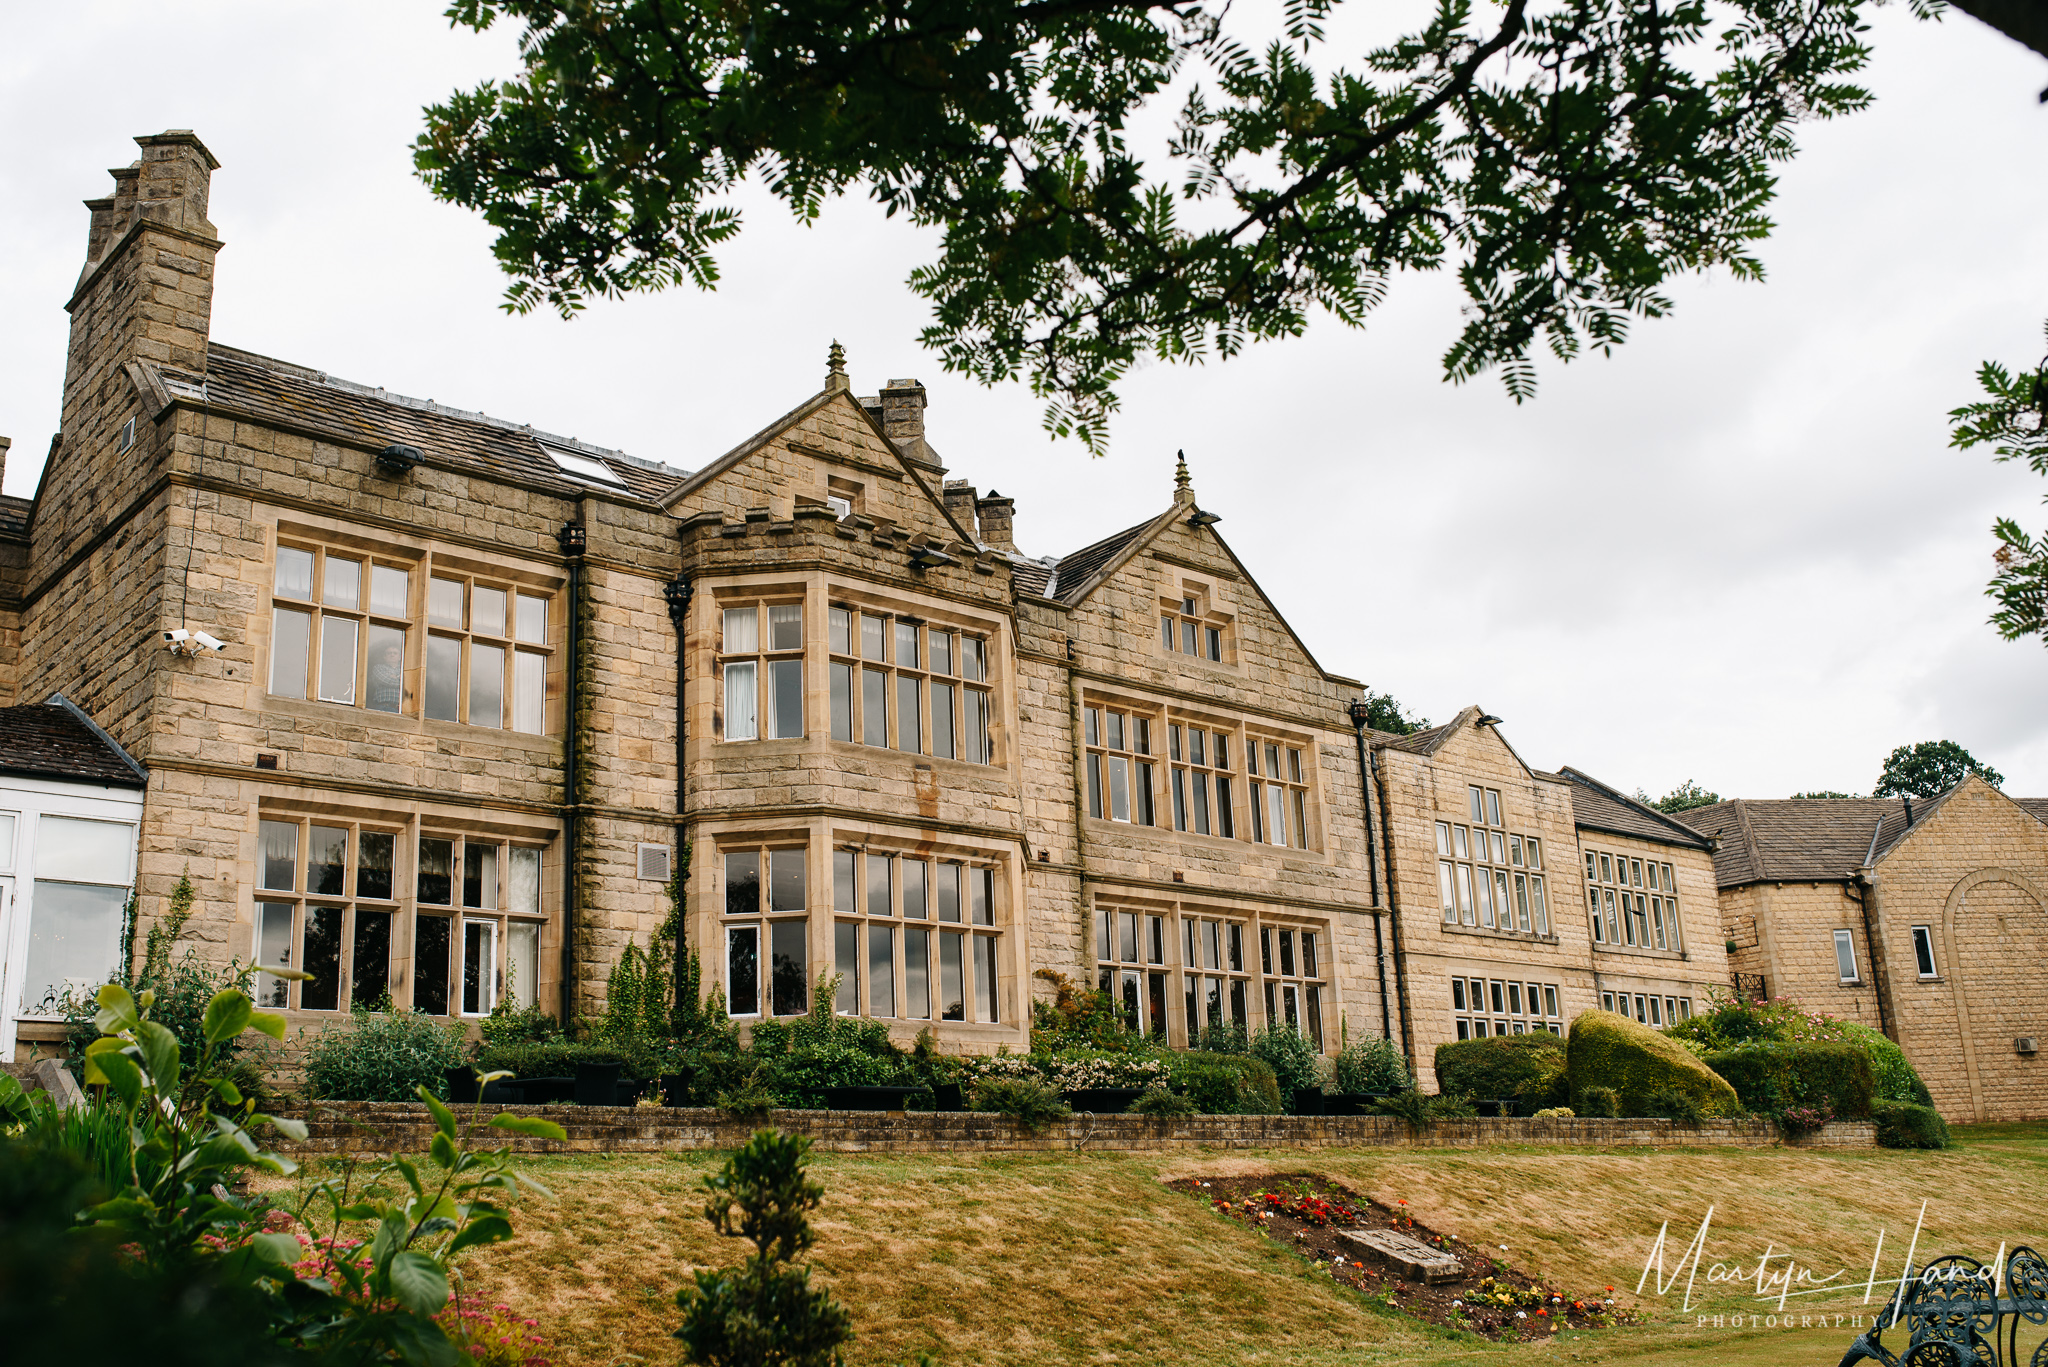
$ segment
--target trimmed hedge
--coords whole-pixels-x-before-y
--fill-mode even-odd
[[[1946,1122],[1932,1107],[1910,1103],[1879,1100],[1872,1105],[1872,1117],[1875,1122],[1878,1144],[1888,1148],[1944,1149],[1953,1144]]]
[[[1860,1045],[1813,1042],[1757,1042],[1707,1055],[1706,1065],[1730,1083],[1745,1109],[1761,1114],[1780,1114],[1791,1108],[1823,1108],[1837,1118],[1858,1119],[1870,1117],[1876,1081],[1869,1054]]]
[[[1645,1115],[1655,1093],[1680,1094],[1697,1100],[1702,1116],[1732,1115],[1741,1111],[1737,1095],[1730,1085],[1682,1046],[1659,1032],[1615,1013],[1592,1010],[1581,1013],[1571,1026],[1567,1051],[1567,1066],[1572,1108],[1580,1114],[1592,1114],[1583,1103],[1588,1089],[1612,1088],[1624,1116]]]
[[[414,1100],[419,1085],[438,1097],[446,1095],[445,1069],[462,1064],[458,1027],[445,1026],[424,1013],[354,1011],[347,1023],[326,1027],[309,1038],[303,1055],[307,1091],[314,1097],[332,1100],[383,1102]]]
[[[1481,1099],[1513,1098],[1525,1103],[1525,1110],[1560,1107],[1569,1101],[1566,1043],[1561,1037],[1544,1032],[1513,1036],[1498,1036],[1439,1044],[1435,1052],[1435,1069],[1440,1093],[1462,1093]]]
[[[1180,1052],[1167,1057],[1169,1089],[1192,1100],[1202,1114],[1280,1114],[1284,1109],[1275,1072],[1265,1060],[1247,1055],[1210,1054],[1199,1052]]]
[[[1837,1027],[1847,1042],[1860,1045],[1870,1057],[1876,1084],[1874,1100],[1907,1103],[1931,1109],[1934,1104],[1929,1090],[1899,1046],[1877,1030],[1856,1022],[1842,1021]]]
[[[645,1080],[659,1076],[660,1064],[651,1051],[622,1048],[609,1044],[554,1040],[485,1046],[477,1055],[476,1066],[480,1072],[510,1071],[517,1079],[574,1076],[578,1063],[621,1064],[622,1076]]]

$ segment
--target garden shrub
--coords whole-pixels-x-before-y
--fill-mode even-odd
[[[1904,1102],[1881,1100],[1873,1103],[1870,1114],[1875,1122],[1878,1142],[1882,1147],[1940,1149],[1952,1146],[1953,1141],[1945,1121],[1933,1107]]]
[[[1280,1092],[1290,1110],[1294,1108],[1296,1094],[1321,1090],[1317,1053],[1312,1044],[1298,1031],[1284,1026],[1267,1026],[1253,1033],[1250,1040],[1250,1054],[1271,1066]]]
[[[439,1098],[447,1096],[444,1070],[463,1064],[460,1025],[443,1025],[421,1012],[355,1010],[346,1025],[324,1028],[310,1039],[303,1056],[306,1087],[313,1097],[330,1100],[363,1101],[410,1101],[421,1086]]]
[[[1235,1022],[1216,1021],[1204,1027],[1192,1047],[1202,1052],[1230,1055],[1246,1055],[1250,1053],[1250,1035],[1245,1026]]]
[[[508,999],[502,999],[491,1013],[478,1023],[485,1047],[530,1043],[543,1043],[564,1038],[564,1033],[558,1020],[535,1003],[524,1007],[513,1007]]]
[[[1869,1054],[1859,1045],[1842,1043],[1757,1041],[1707,1055],[1706,1063],[1733,1087],[1743,1106],[1754,1113],[1783,1117],[1788,1111],[1821,1111],[1843,1118],[1864,1118],[1870,1116],[1875,1082]]]
[[[1719,996],[1710,1009],[1671,1028],[1667,1033],[1683,1042],[1699,1056],[1729,1051],[1753,1043],[1835,1042],[1856,1045],[1869,1056],[1875,1079],[1874,1098],[1932,1106],[1931,1094],[1901,1049],[1881,1032],[1859,1022],[1840,1019],[1806,1009],[1787,998],[1758,1002]]]
[[[1060,1052],[1077,1048],[1121,1052],[1147,1044],[1145,1036],[1128,1028],[1115,1002],[1106,994],[1076,983],[1064,973],[1040,968],[1034,976],[1053,985],[1055,995],[1052,1001],[1034,998],[1032,1005],[1031,1049],[1034,1054]]]
[[[1042,1080],[1034,1077],[1013,1077],[991,1076],[974,1083],[971,1095],[971,1110],[998,1113],[1012,1117],[1033,1134],[1043,1133],[1054,1120],[1070,1117],[1074,1112],[1061,1096]]]
[[[1873,1100],[1908,1103],[1927,1108],[1933,1108],[1933,1100],[1926,1085],[1898,1045],[1874,1028],[1853,1021],[1837,1021],[1837,1026],[1845,1043],[1859,1044],[1869,1057],[1874,1075]]]
[[[1543,1119],[1567,1119],[1576,1118],[1573,1110],[1567,1107],[1552,1107],[1536,1111],[1532,1118]]]
[[[1740,1110],[1737,1095],[1728,1083],[1677,1042],[1656,1030],[1615,1013],[1593,1010],[1580,1013],[1571,1026],[1566,1054],[1571,1106],[1582,1114],[1596,1114],[1584,1103],[1589,1089],[1612,1089],[1621,1114],[1642,1115],[1649,1097],[1655,1092],[1682,1093],[1697,1101],[1703,1116],[1730,1115]]]
[[[579,1063],[620,1064],[622,1076],[643,1080],[658,1077],[664,1068],[664,1056],[653,1048],[556,1039],[483,1047],[476,1056],[476,1067],[483,1072],[509,1071],[515,1078],[574,1077]]]
[[[1620,1114],[1620,1096],[1612,1087],[1591,1086],[1579,1093],[1574,1114],[1591,1118],[1618,1118]]]
[[[1370,1113],[1402,1119],[1416,1130],[1434,1120],[1467,1118],[1476,1114],[1470,1098],[1458,1093],[1427,1095],[1416,1088],[1394,1093],[1372,1104]]]
[[[1276,1076],[1265,1060],[1243,1055],[1185,1052],[1172,1055],[1167,1061],[1169,1087],[1191,1100],[1201,1114],[1278,1114],[1284,1110]]]
[[[1185,1095],[1172,1092],[1161,1086],[1155,1086],[1145,1090],[1132,1104],[1129,1109],[1133,1113],[1156,1118],[1179,1118],[1196,1114],[1200,1108],[1193,1099]]]
[[[1667,1119],[1682,1125],[1698,1126],[1704,1118],[1698,1098],[1686,1092],[1660,1089],[1649,1094],[1644,1103],[1644,1114],[1650,1117]]]
[[[1336,1089],[1343,1093],[1390,1093],[1412,1089],[1414,1082],[1398,1044],[1387,1038],[1369,1036],[1355,1043],[1348,1044],[1335,1058]]]
[[[1439,1085],[1444,1092],[1461,1092],[1480,1098],[1516,1099],[1532,1109],[1564,1104],[1570,1097],[1566,1074],[1566,1046],[1562,1039],[1545,1031],[1517,1036],[1498,1036],[1445,1043],[1437,1046],[1434,1063]]]

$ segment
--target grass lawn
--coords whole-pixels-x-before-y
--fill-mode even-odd
[[[1279,1364],[1619,1362],[1660,1366],[1837,1363],[1857,1329],[1700,1327],[1697,1315],[1770,1314],[1751,1285],[1707,1284],[1705,1266],[1739,1261],[1750,1276],[1768,1245],[1775,1274],[1786,1256],[1855,1290],[1789,1300],[1793,1315],[1871,1312],[1860,1301],[1880,1227],[1885,1233],[1879,1276],[1896,1279],[1923,1199],[1928,1200],[1918,1256],[1964,1251],[1989,1260],[2001,1241],[2048,1246],[2048,1124],[1958,1130],[1961,1147],[1945,1152],[1670,1151],[1553,1149],[991,1156],[817,1154],[813,1170],[826,1186],[813,1274],[851,1307],[860,1336],[848,1356],[853,1364],[914,1364],[922,1350],[944,1364]],[[541,1321],[559,1367],[676,1362],[674,1292],[693,1268],[737,1261],[737,1244],[717,1239],[702,1216],[698,1185],[720,1156],[681,1154],[544,1158],[526,1164],[556,1195],[522,1201],[516,1241],[468,1255],[470,1286]],[[1501,1256],[1577,1297],[1605,1290],[1641,1313],[1640,1324],[1505,1347],[1425,1327],[1317,1274],[1299,1257],[1161,1184],[1191,1174],[1313,1172],[1388,1202],[1404,1198],[1423,1224],[1507,1249]],[[1664,1297],[1632,1294],[1660,1222],[1670,1220],[1672,1269],[1711,1202],[1715,1214],[1691,1312],[1680,1310],[1682,1284]]]

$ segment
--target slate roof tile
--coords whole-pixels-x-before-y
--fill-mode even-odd
[[[55,702],[0,708],[0,773],[140,789],[146,787],[146,777],[138,772],[133,762],[66,706]]]

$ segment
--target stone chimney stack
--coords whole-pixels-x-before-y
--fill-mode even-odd
[[[1003,497],[993,489],[987,497],[976,500],[975,506],[978,517],[980,539],[985,544],[999,550],[1015,553],[1016,549],[1013,533],[1014,500]]]
[[[6,458],[11,448],[11,438],[0,436],[0,484],[4,484],[4,479]]]
[[[976,509],[977,492],[970,480],[944,480],[942,492],[943,503],[948,512],[962,525],[970,539],[978,540]]]
[[[67,308],[72,317],[62,422],[67,448],[97,450],[111,433],[96,430],[107,421],[116,426],[133,413],[132,390],[123,372],[129,362],[145,361],[203,375],[206,371],[214,266],[222,242],[207,216],[211,174],[220,164],[189,129],[136,138],[142,155],[134,165],[112,171],[116,189],[112,198],[89,200],[88,258]]]
[[[924,386],[914,378],[891,379],[869,411],[879,408],[878,416],[885,434],[905,458],[931,472],[943,473],[943,466],[926,438],[924,416],[927,405],[927,394]]]

